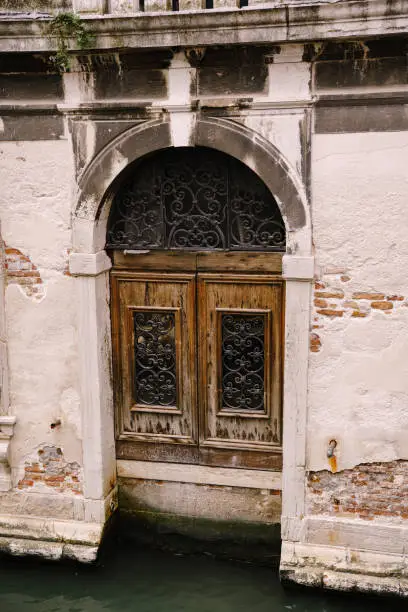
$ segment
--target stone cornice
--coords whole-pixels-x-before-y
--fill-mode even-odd
[[[94,36],[94,47],[100,49],[180,47],[231,44],[270,44],[288,42],[308,42],[332,39],[363,39],[375,36],[406,34],[408,30],[408,0],[344,0],[337,2],[306,4],[301,3],[270,7],[264,5],[260,8],[230,9],[188,12],[141,13],[123,16],[82,16]],[[54,51],[57,43],[47,36],[48,18],[0,17],[0,52],[24,51],[29,52]]]

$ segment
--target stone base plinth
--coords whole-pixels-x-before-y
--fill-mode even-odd
[[[21,557],[28,556],[35,556],[50,560],[69,559],[84,563],[92,563],[96,561],[98,551],[101,543],[105,528],[102,523],[92,523],[77,521],[62,521],[37,517],[0,515],[0,553]]]
[[[408,597],[408,559],[405,552],[408,539],[408,527],[401,523],[388,524],[378,521],[365,521],[357,519],[331,519],[327,517],[305,517],[298,531],[301,541],[282,541],[280,572],[282,582],[337,591],[357,591],[365,593]]]

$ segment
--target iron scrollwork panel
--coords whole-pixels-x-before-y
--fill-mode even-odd
[[[164,232],[160,182],[154,167],[144,163],[144,168],[133,178],[124,185],[116,194],[113,202],[108,224],[107,241],[107,247],[119,249],[162,248],[164,244]]]
[[[279,208],[273,196],[256,174],[242,163],[222,153],[198,147],[175,149],[158,153],[154,157],[144,160],[118,191],[114,198],[108,225],[107,247],[114,249],[140,249],[259,250],[285,250],[285,229]]]
[[[267,188],[251,170],[242,164],[238,167],[233,163],[230,167],[230,199],[229,203],[230,215],[230,248],[234,250],[268,250],[272,249],[285,250],[285,229],[279,208]]]
[[[155,406],[173,408],[177,407],[177,363],[176,340],[176,313],[167,311],[139,310],[133,312],[134,338],[134,391],[136,406]]]
[[[226,233],[227,215],[226,205],[228,181],[226,167],[217,163],[217,155],[214,161],[207,156],[199,157],[193,156],[193,160],[170,161],[163,169],[161,184],[166,236],[166,247],[170,249],[190,248],[211,249],[227,249]]]
[[[265,327],[266,319],[265,314],[246,314],[226,312],[221,314],[221,411],[257,411],[265,413],[265,380],[266,376],[265,363],[266,356],[265,335]]]

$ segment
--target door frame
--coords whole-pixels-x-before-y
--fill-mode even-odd
[[[166,112],[159,118],[137,124],[113,139],[89,164],[78,179],[78,190],[73,215],[73,250],[69,257],[69,273],[76,278],[79,328],[78,337],[82,425],[84,433],[83,452],[85,520],[104,520],[115,509],[116,473],[111,367],[111,341],[109,299],[109,273],[111,261],[104,249],[107,221],[116,183],[123,169],[138,158],[163,148],[175,146],[206,146],[230,154],[249,166],[265,183],[274,195],[281,210],[287,233],[287,252],[283,257],[283,277],[285,281],[285,336],[283,418],[283,475],[282,540],[299,542],[305,510],[306,438],[309,333],[311,310],[311,291],[314,274],[314,259],[312,255],[312,233],[309,204],[305,184],[276,147],[260,134],[230,119],[197,115],[192,122],[189,114]]]
[[[113,266],[110,273],[111,283],[111,308],[113,355],[113,366],[116,446],[117,460],[171,462],[195,465],[245,469],[282,471],[282,395],[284,343],[283,338],[284,316],[284,283],[282,279],[282,253],[274,252],[234,251],[200,251],[182,250],[144,251],[128,253],[114,249],[111,254]],[[127,433],[123,428],[127,413],[125,406],[129,405],[128,385],[120,383],[125,375],[130,381],[132,374],[129,359],[130,351],[125,346],[120,313],[127,318],[133,306],[121,304],[121,283],[132,282],[173,283],[190,283],[193,273],[195,277],[195,295],[194,299],[196,315],[207,312],[204,300],[206,283],[213,281],[228,285],[250,284],[272,288],[279,305],[269,316],[271,350],[274,358],[267,365],[267,378],[272,377],[271,392],[269,397],[271,414],[245,416],[245,418],[278,419],[279,443],[272,444],[228,440],[210,439],[202,432],[207,431],[207,407],[208,397],[204,391],[207,387],[202,360],[207,351],[205,329],[198,327],[195,344],[202,347],[195,356],[195,392],[196,404],[191,412],[200,432],[195,444],[175,436],[173,440],[160,434]],[[125,337],[130,339],[132,334],[128,323]],[[157,412],[147,409],[143,412]]]

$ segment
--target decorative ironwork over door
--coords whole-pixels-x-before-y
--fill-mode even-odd
[[[285,249],[285,229],[279,209],[272,195],[254,172],[237,160],[219,152],[204,148],[181,148],[164,151],[143,161],[129,170],[129,175],[114,199],[108,225],[107,247],[111,249],[168,249],[281,251]]]

